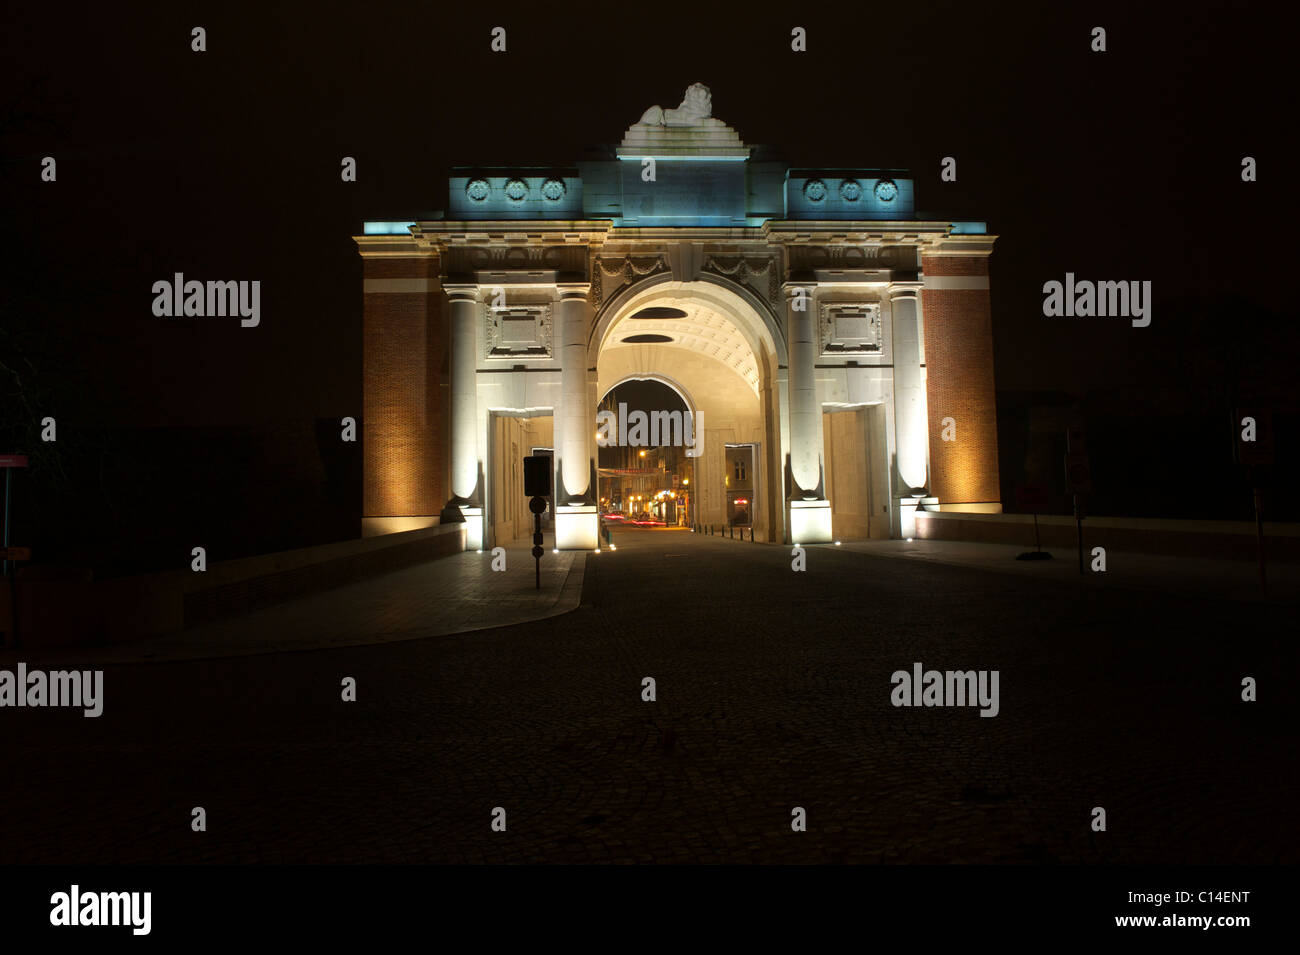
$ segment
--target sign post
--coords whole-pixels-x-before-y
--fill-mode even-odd
[[[1077,537],[1079,575],[1085,574],[1084,547],[1082,536],[1082,522],[1084,515],[1082,496],[1091,492],[1091,478],[1086,443],[1086,434],[1083,425],[1072,425],[1067,428],[1067,451],[1065,461],[1067,482],[1072,493]]]
[[[0,458],[0,466],[5,472],[5,494],[3,528],[3,565],[0,571],[6,579],[9,592],[9,611],[11,619],[7,623],[7,628],[13,632],[14,644],[17,645],[17,624],[18,612],[16,604],[16,590],[14,582],[15,561],[29,561],[31,556],[29,548],[10,546],[10,517],[12,477],[14,469],[28,467],[28,459],[26,455],[18,454],[2,454]]]
[[[1017,555],[1017,560],[1041,560],[1050,559],[1052,554],[1042,551],[1041,547],[1038,522],[1038,513],[1048,507],[1047,489],[1040,485],[1025,485],[1017,488],[1016,492],[1017,506],[1022,512],[1028,510],[1033,512],[1035,540],[1035,550]]]
[[[544,553],[542,527],[542,515],[547,508],[546,499],[551,490],[551,457],[547,455],[532,455],[523,457],[525,494],[531,497],[529,508],[534,516],[534,528],[532,554],[535,559],[535,588],[540,590],[540,560]]]
[[[1238,462],[1244,469],[1252,488],[1255,513],[1258,570],[1262,593],[1267,594],[1267,584],[1262,512],[1263,491],[1275,462],[1275,446],[1271,411],[1264,408],[1240,407],[1234,411],[1233,428],[1237,438],[1234,445]]]
[[[16,454],[5,454],[0,456],[0,468],[5,469],[5,495],[3,537],[3,545],[7,552],[10,544],[10,511],[12,475],[15,468],[28,468],[28,459],[26,455]],[[9,572],[9,562],[14,559],[5,554],[2,572],[7,576]]]

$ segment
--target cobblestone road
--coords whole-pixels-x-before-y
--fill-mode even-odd
[[[86,720],[78,710],[0,709],[0,860],[4,862],[1008,862],[1227,863],[1300,861],[1294,801],[1297,781],[1294,608],[1097,589],[827,548],[809,549],[807,573],[792,573],[788,548],[630,528],[617,534],[618,551],[588,558],[582,608],[527,625],[389,644],[295,653],[106,667],[104,716]],[[975,708],[894,708],[889,674],[919,661],[927,668],[1000,670],[1000,714],[982,719]],[[1259,703],[1240,701],[1242,676],[1259,680]],[[208,832],[191,832],[190,809],[206,808]],[[358,702],[341,702],[340,680],[357,679]],[[1090,831],[1093,806],[1106,808],[1108,832]],[[794,806],[807,810],[808,832],[790,831]],[[506,808],[507,832],[490,831],[490,812]],[[640,700],[645,676],[657,680],[657,703]]]

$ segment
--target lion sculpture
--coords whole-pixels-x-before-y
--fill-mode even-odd
[[[722,121],[711,117],[712,102],[709,88],[700,83],[694,83],[686,90],[683,101],[678,108],[665,110],[658,106],[653,106],[644,113],[638,124],[643,126],[678,127],[722,126]]]

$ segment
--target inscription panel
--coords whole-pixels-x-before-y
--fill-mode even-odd
[[[883,347],[880,306],[873,303],[826,303],[821,306],[821,351],[823,355],[870,354],[880,354]]]
[[[488,309],[486,342],[488,359],[516,359],[520,357],[552,357],[552,319],[549,305],[538,304]]]

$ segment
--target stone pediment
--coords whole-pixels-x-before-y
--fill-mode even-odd
[[[697,83],[689,87],[680,106],[675,109],[664,109],[655,105],[645,111],[640,120],[628,129],[617,151],[619,158],[706,156],[727,159],[748,157],[749,150],[736,131],[712,115],[711,92],[702,84]]]

